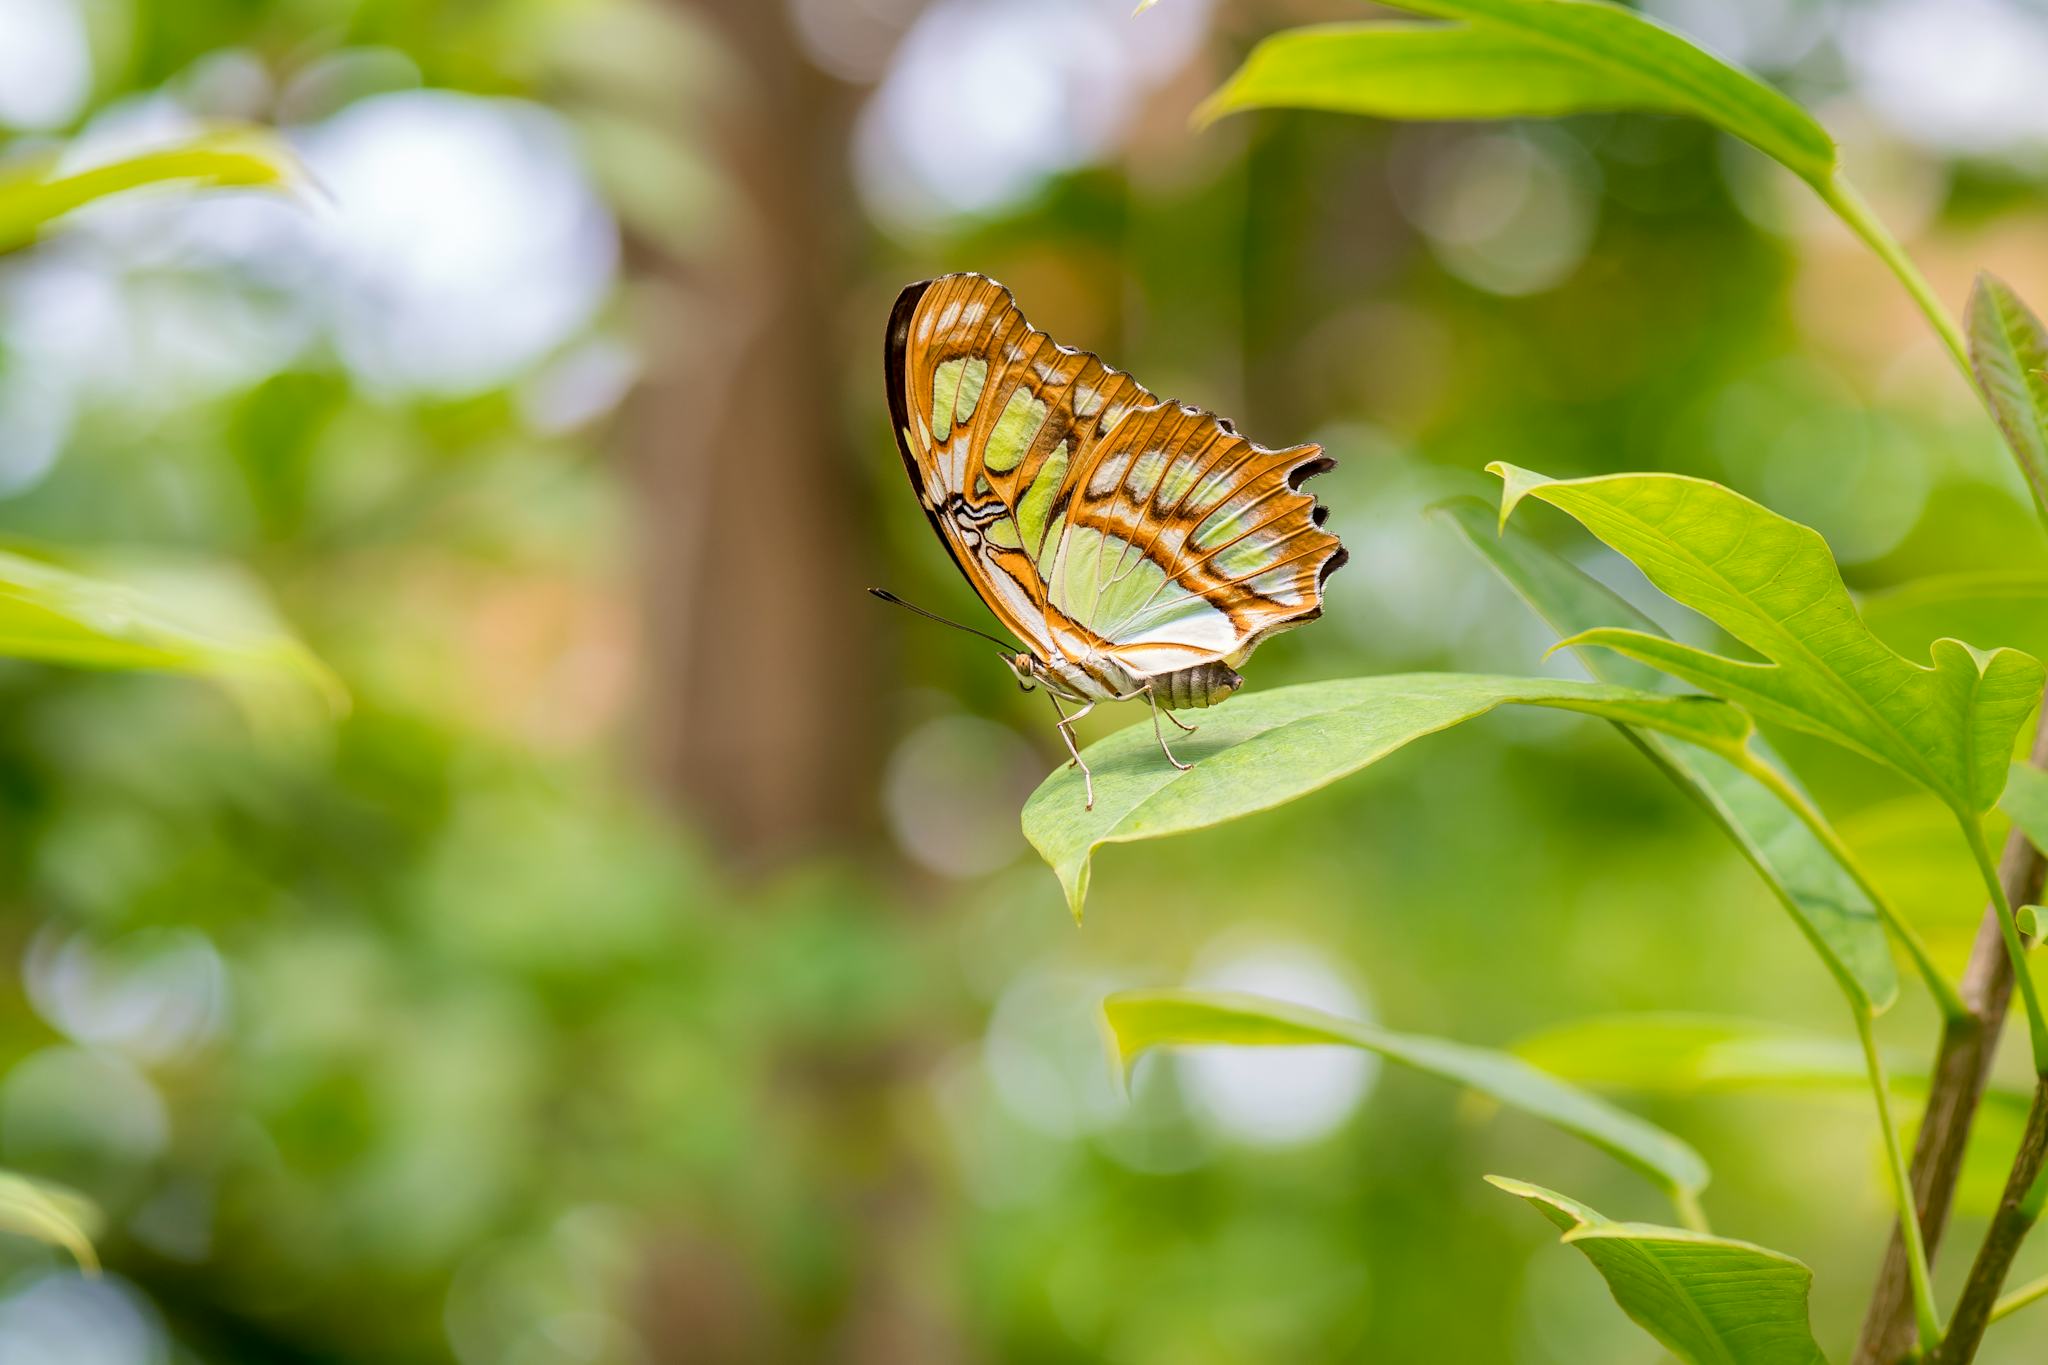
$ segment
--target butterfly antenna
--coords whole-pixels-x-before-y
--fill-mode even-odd
[[[868,588],[868,592],[881,600],[904,608],[941,624],[972,634],[996,644],[1008,653],[1016,650],[1012,644],[990,634],[907,602],[889,591],[878,588]]]

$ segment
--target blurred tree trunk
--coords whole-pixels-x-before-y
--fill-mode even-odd
[[[723,48],[716,86],[703,99],[708,127],[689,130],[712,159],[730,210],[694,258],[653,263],[666,295],[637,412],[636,453],[650,629],[646,757],[659,784],[687,807],[735,864],[754,867],[847,839],[867,826],[873,792],[876,675],[862,589],[865,558],[853,470],[842,441],[835,325],[851,231],[846,144],[852,93],[816,70],[800,51],[778,0],[676,0]]]

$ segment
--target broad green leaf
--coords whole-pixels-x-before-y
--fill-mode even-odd
[[[1898,980],[1883,926],[1869,897],[1791,808],[1777,794],[1724,759],[1652,732],[1626,731],[1661,769],[1703,805],[1753,864],[1858,1008],[1877,1014],[1896,999]],[[1603,627],[1623,627],[1661,636],[1660,628],[1618,595],[1515,528],[1500,526],[1492,509],[1475,499],[1457,499],[1438,508],[1519,596],[1563,637]],[[1662,681],[1654,668],[1607,650],[1579,650],[1583,665],[1601,682],[1653,690]]]
[[[296,157],[276,134],[254,126],[217,128],[182,142],[101,165],[73,171],[63,169],[55,157],[45,157],[24,166],[0,169],[0,252],[32,243],[50,221],[99,199],[149,185],[179,184],[192,188],[253,187],[285,188],[306,183]]]
[[[1256,46],[1242,67],[1204,103],[1196,118],[1203,121],[1258,108],[1301,108],[1388,118],[1425,120],[1539,117],[1597,110],[1650,110],[1688,114],[1690,107],[1636,77],[1593,66],[1509,31],[1461,25],[1390,23],[1365,23],[1307,27],[1276,33]]]
[[[2007,786],[2000,802],[2001,807],[2038,850],[2048,851],[2048,773],[2025,763],[2014,763],[2011,768]]]
[[[1483,1094],[1503,1105],[1541,1119],[1613,1155],[1680,1199],[1695,1196],[1710,1180],[1705,1163],[1688,1144],[1661,1129],[1506,1053],[1430,1037],[1401,1034],[1299,1005],[1241,993],[1157,990],[1120,993],[1105,1000],[1104,1011],[1119,1062],[1127,1075],[1143,1052],[1159,1046],[1291,1046],[1333,1044],[1359,1048]]]
[[[1985,401],[2021,469],[2040,511],[2048,516],[2048,374],[2048,334],[2037,317],[2006,284],[1986,272],[1975,281],[1965,319],[1970,367]]]
[[[1931,667],[1912,663],[1881,642],[1863,623],[1819,534],[1715,483],[1671,474],[1632,474],[1559,481],[1506,464],[1495,464],[1504,481],[1502,521],[1528,496],[1556,505],[1630,560],[1665,594],[1706,617],[1763,657],[1763,663],[1732,659],[1639,630],[1595,627],[1565,643],[1601,646],[1642,661],[1742,706],[1756,716],[1821,736],[1893,767],[1931,790],[1964,818],[1973,818],[1993,806],[2004,786],[2015,738],[2040,697],[2043,666],[2031,656],[2006,648],[1985,654],[1950,638],[1934,642]]]
[[[1312,683],[1240,696],[1205,715],[1198,734],[1176,738],[1176,752],[1192,769],[1179,772],[1160,754],[1150,721],[1135,724],[1088,747],[1083,756],[1094,772],[1095,807],[1086,809],[1082,774],[1071,766],[1054,771],[1023,808],[1023,832],[1059,876],[1077,919],[1088,888],[1091,853],[1102,844],[1150,839],[1210,826],[1297,799],[1377,761],[1414,740],[1474,718],[1508,703],[1577,711],[1659,731],[1727,753],[1739,752],[1751,729],[1741,711],[1707,697],[1682,697],[1569,680],[1452,674],[1406,674]]]
[[[1503,112],[1550,113],[1621,107],[1692,114],[1752,144],[1812,184],[1830,181],[1836,164],[1835,143],[1811,115],[1775,89],[1699,48],[1687,39],[1630,10],[1592,0],[1387,0],[1392,9],[1460,22],[1478,36],[1469,50],[1476,62],[1463,113],[1450,108],[1456,89],[1447,70],[1405,75],[1389,67],[1384,51],[1360,62],[1359,82],[1393,81],[1384,113],[1418,117],[1490,117]],[[1309,38],[1287,58],[1309,94],[1326,97],[1331,74],[1311,53]],[[1295,103],[1286,97],[1284,74],[1270,67],[1255,78],[1264,104]],[[1446,40],[1440,52],[1423,51],[1433,65],[1451,60],[1458,40]],[[1417,101],[1412,115],[1396,106],[1403,95]],[[1633,86],[1639,94],[1631,101],[1616,98]],[[1368,109],[1369,95],[1359,95],[1355,108]],[[1322,41],[1345,44],[1349,39],[1334,35]],[[1576,93],[1584,103],[1566,102]]]
[[[260,597],[231,574],[155,572],[150,589],[79,572],[21,553],[0,549],[0,656],[95,668],[154,670],[208,675],[230,686],[246,701],[283,700],[282,692],[311,695],[330,707],[340,707],[346,696],[326,668],[277,624]]]
[[[0,1171],[0,1229],[66,1250],[83,1269],[96,1273],[98,1264],[91,1237],[101,1217],[96,1207],[82,1196],[64,1188],[11,1172]]]
[[[1498,1176],[1486,1177],[1491,1184],[1530,1203],[1564,1234],[1562,1240],[1580,1251],[1602,1275],[1621,1310],[1687,1365],[1825,1365],[1825,1359],[1812,1335],[1808,1310],[1811,1270],[1795,1258],[1750,1243],[1679,1229],[1612,1221],[1579,1202],[1533,1184]]]

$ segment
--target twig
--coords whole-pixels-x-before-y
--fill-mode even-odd
[[[1919,1223],[1929,1259],[1935,1257],[1946,1225],[1973,1120],[1983,1097],[2014,981],[1995,904],[1988,904],[1961,982],[1961,994],[1971,1017],[1945,1021],[1931,1072],[1927,1101],[1916,1141],[1910,1173],[1920,1214]],[[1905,1357],[1914,1345],[1915,1333],[1908,1254],[1898,1229],[1893,1230],[1853,1360],[1853,1365],[1891,1365]],[[1998,875],[2010,905],[2040,900],[2048,863],[2019,830],[2013,830],[2005,846]],[[2048,703],[2044,708],[2033,751],[2035,765],[2048,766]]]
[[[1947,1335],[1929,1357],[1929,1365],[1966,1365],[1974,1359],[2017,1251],[2040,1216],[2040,1198],[2036,1186],[2048,1153],[2048,1079],[2037,1083],[2021,1145],[1990,1228],[1974,1262]]]

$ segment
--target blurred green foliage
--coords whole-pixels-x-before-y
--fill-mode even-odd
[[[27,1241],[1,1243],[0,1338],[23,1361],[540,1362],[971,1359],[1176,1365],[1279,1360],[1650,1361],[1593,1272],[1477,1177],[1505,1166],[1623,1218],[1661,1216],[1655,1192],[1564,1136],[1463,1103],[1425,1076],[1359,1073],[1358,1102],[1284,1142],[1231,1126],[1229,1097],[1293,1106],[1183,1058],[1148,1060],[1123,1102],[1093,1026],[1113,988],[1216,984],[1278,945],[1317,964],[1388,1025],[1492,1047],[1590,1014],[1679,1009],[1834,1031],[1829,980],[1723,835],[1610,730],[1569,717],[1480,721],[1298,806],[1103,863],[1082,933],[1014,829],[1016,805],[1056,754],[1048,724],[979,647],[905,620],[872,625],[890,707],[843,723],[886,730],[894,753],[850,850],[743,876],[637,779],[638,612],[665,609],[634,577],[633,427],[599,408],[551,418],[549,382],[611,345],[653,355],[654,258],[707,251],[725,190],[706,140],[724,67],[694,10],[610,0],[91,3],[91,98],[15,150],[189,117],[277,121],[311,143],[342,114],[423,87],[553,108],[630,244],[599,308],[487,383],[448,392],[363,363],[340,324],[294,322],[329,261],[247,247],[300,229],[149,202],[0,262],[0,381],[30,379],[65,340],[48,326],[115,301],[131,348],[95,348],[47,466],[7,464],[0,532],[44,543],[246,567],[354,699],[327,727],[254,733],[230,700],[188,679],[0,667],[0,1073],[0,1164],[84,1190],[107,1212],[97,1288]],[[1184,117],[1272,19],[1251,4],[1219,9],[1183,80],[1159,82],[1109,151],[1045,173],[999,203],[904,225],[839,181],[851,274],[814,307],[837,368],[794,381],[843,416],[871,559],[908,598],[966,616],[969,603],[904,487],[879,400],[881,316],[903,280],[974,267],[1012,284],[1039,324],[1271,441],[1322,439],[1342,463],[1317,489],[1353,554],[1322,623],[1262,648],[1250,685],[1399,670],[1536,671],[1549,638],[1425,508],[1509,458],[1564,476],[1653,467],[1713,476],[1823,530],[1860,591],[1931,573],[2003,570],[2041,537],[1992,431],[1875,268],[1772,187],[1767,166],[1695,122],[1621,114],[1509,129],[1389,128],[1289,112],[1188,132]],[[1865,1101],[1743,1093],[1653,1096],[1643,1112],[1692,1139],[1716,1169],[1716,1218],[1810,1263],[1850,1268],[1815,1287],[1815,1332],[1837,1354],[1851,1335],[1888,1221]],[[1877,768],[1794,735],[1773,736],[1951,968],[1967,950],[1981,902],[1941,811]],[[2041,172],[2027,161],[1931,152],[1874,123],[1848,155],[1882,164],[1938,285],[1961,297],[1952,259],[1993,265],[2033,298]],[[1874,627],[1910,655],[1942,633],[2041,651],[2039,619],[1974,595],[1967,625],[1904,601]],[[1827,38],[1779,76],[1803,95],[1857,99]],[[992,848],[976,867],[933,863],[916,834],[945,816],[948,847]],[[2021,1317],[1995,1330],[1985,1360],[2033,1359]],[[1886,1037],[1917,1050],[1929,1020],[1907,1004]],[[314,231],[349,206],[288,209]]]

